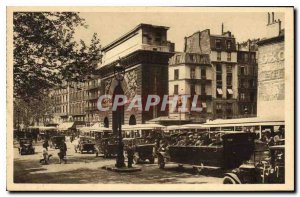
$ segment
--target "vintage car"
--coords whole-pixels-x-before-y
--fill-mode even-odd
[[[226,173],[223,179],[223,184],[243,184],[274,183],[283,183],[286,181],[284,180],[285,174],[285,169],[284,165],[285,163],[285,159],[284,155],[285,151],[284,145],[276,145],[268,147],[267,145],[263,146],[256,144],[254,153],[249,161],[238,168],[234,169],[230,172]]]
[[[107,158],[118,155],[117,154],[118,148],[118,139],[116,138],[111,137],[109,138],[102,138],[96,142],[96,156],[99,156],[99,154],[103,154],[103,157],[106,158]]]
[[[95,153],[95,143],[94,139],[90,138],[92,137],[87,137],[81,136],[79,138],[78,144],[79,145],[75,146],[75,150],[76,154],[78,152],[82,153],[85,152],[91,152],[92,154]]]
[[[20,138],[19,141],[19,154],[22,155],[29,154],[33,154],[35,153],[35,149],[32,144],[32,139]]]
[[[133,145],[135,154],[134,155],[134,159],[135,163],[141,163],[146,161],[147,160],[152,164],[154,163],[155,159],[155,143],[148,139],[140,138],[124,138],[123,141],[124,145],[124,149],[125,151],[130,144],[132,147]]]
[[[54,136],[50,138],[50,148],[59,149],[64,141],[65,141],[65,136],[63,135],[57,135],[59,136]]]
[[[176,144],[170,145],[165,145],[163,144],[158,153],[158,164],[160,168],[164,168],[166,163],[171,162],[179,164],[181,166],[186,164],[191,165],[195,168],[201,168],[199,169],[210,168],[214,168],[224,170],[233,169],[238,167],[244,163],[242,162],[249,160],[254,150],[254,144],[255,134],[251,133],[233,132],[204,132],[196,138],[200,140],[195,143],[190,143],[188,136],[186,136],[186,144],[180,141]],[[188,134],[189,135],[193,137],[192,135]]]
[[[106,158],[110,157],[115,156],[117,155],[118,147],[118,140],[112,132],[111,129],[105,128],[101,128],[100,130],[96,130],[95,133],[95,141],[96,157],[97,157],[101,154],[103,154],[103,157]]]

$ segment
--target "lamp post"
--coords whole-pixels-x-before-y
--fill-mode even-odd
[[[117,110],[117,121],[116,119],[117,124],[118,136],[118,151],[117,155],[116,162],[115,166],[118,168],[126,167],[125,166],[123,148],[124,148],[122,140],[122,116],[120,108],[122,108],[122,106],[119,106]],[[119,61],[116,66],[115,64],[114,71],[114,76],[118,83],[119,88],[121,89],[121,82],[124,78],[125,73],[125,69],[120,60]]]

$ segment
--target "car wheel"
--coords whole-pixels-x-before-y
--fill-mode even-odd
[[[201,173],[203,168],[198,167],[194,166],[193,169],[194,173],[199,174]]]
[[[166,168],[165,167],[165,163],[164,162],[160,162],[159,164],[159,168],[162,169]]]
[[[225,176],[223,180],[223,184],[236,184],[235,180],[229,176]]]
[[[150,164],[154,164],[155,160],[154,156],[153,158],[150,158],[149,160]]]
[[[162,156],[158,156],[158,165],[160,169],[164,169],[165,168],[165,164],[164,159]]]

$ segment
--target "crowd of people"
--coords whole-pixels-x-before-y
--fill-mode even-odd
[[[171,136],[170,142],[169,145],[176,146],[217,146],[222,144],[222,134],[220,133],[209,133],[203,132],[205,133],[191,133],[175,135]]]

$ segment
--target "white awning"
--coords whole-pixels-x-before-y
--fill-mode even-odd
[[[74,123],[75,122],[65,122],[61,124],[58,126],[59,131],[60,130],[68,130],[68,129],[73,127]]]
[[[227,90],[229,94],[233,94],[233,93],[232,89],[227,89]]]
[[[218,94],[222,95],[223,94],[222,89],[218,88],[217,89]]]
[[[202,105],[203,108],[206,108],[207,107],[206,102],[203,102]]]

